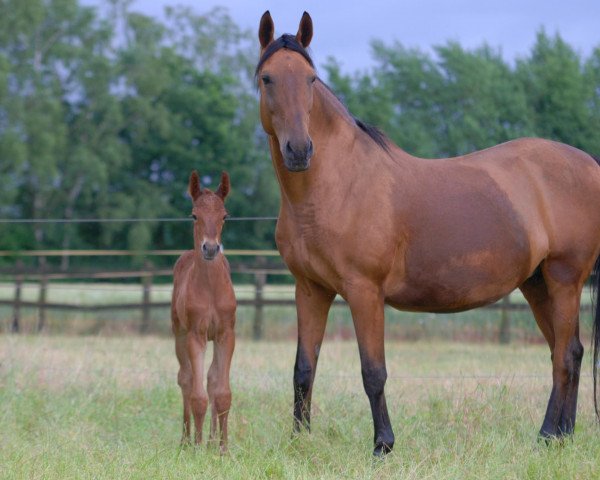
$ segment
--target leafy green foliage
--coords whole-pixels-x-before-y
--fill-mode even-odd
[[[198,169],[205,186],[216,188],[222,170],[230,172],[233,188],[226,207],[233,216],[274,216],[278,211],[279,192],[259,119],[253,72],[258,49],[254,35],[237,27],[225,9],[217,8],[199,15],[187,7],[168,7],[160,21],[132,11],[130,0],[111,0],[103,13],[76,0],[6,0],[0,4],[0,177],[0,218],[131,218],[186,217],[190,208],[186,182],[192,169]],[[345,74],[332,57],[325,66],[328,82],[354,115],[381,128],[404,149],[421,157],[457,156],[521,136],[541,136],[558,140],[600,155],[600,47],[585,60],[557,35],[551,37],[541,30],[529,56],[509,65],[490,45],[467,51],[454,41],[435,48],[432,55],[397,44],[373,43],[374,69]],[[179,222],[148,222],[63,225],[0,225],[0,249],[55,248],[184,248],[191,245],[190,225]],[[273,248],[273,222],[229,222],[224,232],[227,247]]]
[[[460,155],[523,136],[538,136],[558,140],[596,154],[600,153],[599,121],[600,73],[598,48],[586,62],[557,35],[552,38],[541,30],[529,57],[519,60],[514,66],[507,63],[499,52],[486,45],[469,52],[453,41],[435,48],[435,55],[407,49],[398,43],[388,45],[376,40],[372,46],[376,65],[372,71],[343,76],[333,58],[326,66],[332,86],[358,116],[380,127],[404,149],[419,156],[438,157]]]

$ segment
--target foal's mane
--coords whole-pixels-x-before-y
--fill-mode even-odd
[[[273,54],[282,49],[287,49],[299,53],[309,64],[314,69],[316,69],[314,63],[307,50],[299,43],[294,35],[288,34],[284,34],[268,45],[264,51],[257,65],[255,72],[255,78],[258,82],[258,73],[264,64]],[[332,89],[319,78],[319,82],[335,97],[355,123],[358,128],[364,132],[381,148],[390,154],[389,145],[389,139],[381,130],[374,126],[365,123],[351,114],[346,106],[335,93]]]

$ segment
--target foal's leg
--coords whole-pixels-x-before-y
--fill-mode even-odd
[[[187,347],[191,365],[192,375],[192,382],[190,400],[195,426],[195,443],[200,444],[202,440],[202,430],[208,404],[208,396],[204,386],[204,358],[207,341],[205,333],[190,332],[187,336]]]
[[[218,417],[220,435],[220,450],[221,454],[227,453],[228,433],[228,416],[231,405],[232,397],[229,378],[231,362],[235,345],[235,336],[233,328],[227,328],[214,342],[214,357],[212,366],[216,364],[213,398],[213,403],[211,423],[211,430],[216,428],[216,421]]]
[[[384,346],[384,299],[378,286],[368,285],[355,285],[352,290],[348,292],[348,302],[350,306],[354,323],[359,349],[362,375],[364,388],[370,403],[374,426],[374,456],[382,456],[391,451],[395,440],[388,414],[384,391],[387,375]]]
[[[217,365],[216,344],[213,344],[213,358],[207,374],[207,387],[209,402],[211,409],[211,418],[210,429],[209,442],[213,442],[216,436],[217,422],[217,415],[214,398],[217,380]]]
[[[336,294],[325,290],[320,286],[304,279],[297,279],[296,288],[296,302],[298,321],[298,338],[297,351],[294,369],[293,385],[294,389],[294,431],[299,431],[303,426],[310,431],[310,415],[312,390],[319,353],[325,330],[328,313],[334,298]]]
[[[183,429],[181,443],[188,443],[190,440],[191,429],[190,420],[190,415],[192,380],[192,370],[188,355],[185,335],[176,335],[175,342],[176,355],[180,366],[178,374],[178,383],[181,389],[183,402]]]
[[[548,260],[537,273],[524,284],[521,288],[533,311],[535,318],[550,346],[553,366],[553,385],[544,420],[540,432],[541,437],[548,438],[572,434],[575,424],[578,388],[583,347],[579,339],[579,306],[582,282],[574,281],[567,283],[558,282],[553,276],[566,267],[556,262],[548,264]]]

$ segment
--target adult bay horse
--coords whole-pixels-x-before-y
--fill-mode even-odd
[[[312,386],[329,308],[337,293],[349,303],[358,342],[363,382],[373,413],[375,456],[392,450],[394,438],[383,393],[387,375],[384,353],[384,303],[408,311],[447,312],[463,311],[494,302],[518,287],[522,291],[551,350],[553,385],[540,435],[547,438],[572,434],[575,422],[578,385],[583,348],[579,338],[579,306],[581,291],[600,253],[600,167],[591,156],[575,148],[552,141],[530,138],[516,140],[465,156],[434,160],[419,159],[401,150],[377,130],[355,119],[316,74],[307,50],[314,33],[310,16],[305,12],[296,35],[287,34],[275,39],[273,19],[267,11],[261,19],[258,33],[261,49],[256,75],[260,93],[260,119],[269,139],[271,156],[282,194],[276,233],[277,247],[296,280],[298,342],[293,381],[295,428],[309,427]],[[594,360],[598,355],[600,313],[595,310]]]
[[[236,301],[230,275],[229,265],[222,252],[221,233],[226,216],[224,201],[230,189],[229,175],[224,172],[219,186],[215,193],[201,187],[198,173],[193,171],[189,180],[189,193],[193,201],[192,216],[193,220],[194,249],[186,252],[178,259],[174,268],[174,284],[171,307],[172,328],[175,338],[177,358],[180,366],[178,377],[183,399],[183,431],[182,442],[189,442],[191,433],[190,410],[193,415],[195,426],[195,443],[200,444],[202,440],[202,428],[208,405],[211,405],[210,440],[215,438],[218,419],[220,434],[219,440],[221,453],[227,451],[227,424],[232,395],[229,382],[229,372],[235,344],[234,327],[235,323]],[[207,343],[210,339],[214,342],[213,359],[207,374],[207,392],[204,387],[204,359]]]

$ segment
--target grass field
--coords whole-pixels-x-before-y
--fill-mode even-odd
[[[545,346],[516,344],[509,346],[431,342],[404,343],[389,341],[386,346],[389,376],[386,392],[397,443],[394,451],[384,462],[371,459],[372,427],[367,399],[362,388],[357,351],[354,341],[328,341],[323,346],[314,393],[313,432],[291,439],[291,378],[295,349],[294,342],[238,342],[232,370],[233,405],[230,417],[230,454],[221,458],[213,447],[179,449],[181,405],[172,340],[158,337],[2,336],[0,345],[0,479],[69,478],[208,478],[244,479],[267,478],[538,479],[600,479],[600,431],[593,414],[589,357],[585,354],[576,433],[572,441],[546,446],[536,441],[551,385],[549,354]]]

